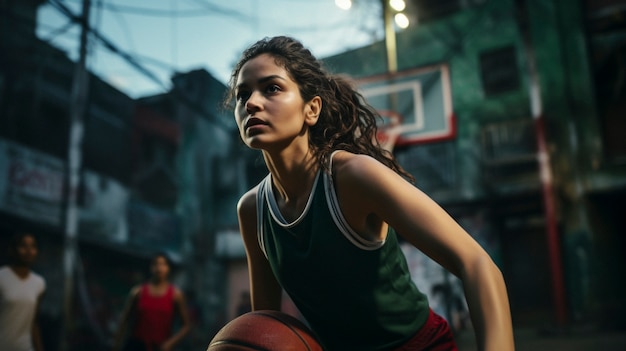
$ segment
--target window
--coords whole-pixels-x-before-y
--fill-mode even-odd
[[[509,45],[508,47],[500,48],[481,53],[480,58],[480,70],[482,86],[485,96],[492,96],[503,93],[517,90],[520,85],[520,80],[515,48]]]

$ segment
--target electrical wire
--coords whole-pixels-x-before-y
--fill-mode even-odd
[[[113,10],[109,11],[115,13],[114,19],[117,21],[125,35],[123,36],[127,39],[129,47],[131,51],[136,51],[128,23],[125,19],[122,12],[118,10],[116,5],[110,4],[106,5]]]
[[[158,9],[154,8],[133,6],[113,3],[104,3],[103,8],[104,10],[132,15],[150,17],[195,17],[218,16],[227,16],[246,22],[251,20],[251,17],[243,13],[236,10],[205,2],[200,0],[190,0],[203,7],[199,9],[192,9],[172,11],[171,9]]]
[[[216,14],[228,16],[236,19],[240,20],[245,23],[249,23],[250,21],[254,20],[254,18],[243,13],[235,10],[223,7],[218,6],[210,3],[203,0],[188,0],[198,4],[202,6],[206,9]]]
[[[72,21],[68,21],[62,26],[55,29],[49,33],[47,35],[45,38],[41,38],[42,41],[51,44],[54,40],[56,38],[68,31],[74,24]]]
[[[169,87],[164,83],[152,72],[139,63],[137,57],[121,50],[112,42],[101,34],[86,24],[83,24],[92,35],[101,42],[103,46],[112,52],[118,55],[143,75],[159,85],[162,88],[167,91],[169,88],[169,94],[178,101],[195,113],[219,124],[227,130],[231,128],[225,122],[215,116],[213,111],[209,111],[200,103],[192,100],[175,87]],[[76,15],[66,6],[58,0],[49,0],[47,1],[58,10],[69,18],[75,23],[81,23],[80,17]]]
[[[96,39],[107,49],[123,58],[124,60],[147,78],[151,80],[166,91],[169,87],[152,72],[143,66],[130,54],[119,49],[112,41],[105,37],[99,32],[95,30],[85,23],[81,23],[82,21],[80,17],[72,12],[72,11],[59,0],[48,0],[49,3],[56,9],[69,18],[74,22],[85,26],[91,35]]]
[[[211,115],[213,112],[206,111],[200,104],[195,104],[167,84],[154,73],[143,65],[142,62],[149,61],[174,72],[173,67],[162,62],[125,51],[119,48],[114,42],[110,40],[97,30],[85,24],[92,37],[107,50],[118,56],[139,73],[151,81],[157,84],[157,86],[166,91],[170,89],[173,96],[196,112],[206,116]],[[80,18],[75,14],[60,0],[46,0],[52,7],[66,16],[75,24],[81,24]],[[222,8],[211,4],[201,0],[187,0],[203,6],[208,10],[212,10],[228,16],[235,16],[248,19],[253,17],[244,15],[236,11]],[[319,33],[320,29],[315,29],[311,27],[295,27],[287,29],[293,32],[298,32],[303,33],[309,31],[315,31]],[[344,21],[339,21],[332,25],[325,26],[322,30],[335,30],[349,24]],[[118,8],[128,10],[128,7],[103,3],[101,8],[106,9]]]

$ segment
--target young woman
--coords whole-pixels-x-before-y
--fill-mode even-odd
[[[514,350],[508,297],[502,275],[487,253],[437,204],[404,178],[411,178],[375,140],[377,114],[347,80],[327,73],[313,55],[296,40],[288,37],[275,37],[261,40],[245,50],[231,77],[228,104],[235,98],[234,115],[243,141],[248,147],[261,150],[270,174],[257,186],[242,196],[238,205],[240,228],[246,249],[250,273],[251,297],[254,310],[268,309],[279,310],[282,288],[288,293],[327,350],[456,350],[447,322],[430,310],[427,299],[412,282],[396,233],[443,266],[462,280],[480,350]]]
[[[14,235],[9,251],[9,264],[0,268],[0,350],[31,351],[43,351],[43,346],[37,321],[40,301],[46,287],[45,279],[31,270],[38,254],[38,248],[36,240],[33,234],[26,232],[20,232]]]
[[[119,350],[123,340],[127,325],[132,320],[132,332],[124,347],[124,351],[169,351],[190,331],[190,324],[187,307],[183,293],[175,286],[169,282],[169,275],[171,267],[170,259],[163,253],[157,253],[151,260],[151,278],[149,282],[135,287],[131,290],[126,305],[122,314],[114,345],[114,351]],[[177,316],[181,319],[181,327],[176,333],[172,332],[174,320]]]

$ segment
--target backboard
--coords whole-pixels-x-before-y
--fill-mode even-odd
[[[453,112],[449,70],[447,65],[436,65],[398,72],[392,75],[387,74],[363,78],[356,81],[359,90],[369,104],[376,109],[383,118],[379,127],[381,131],[378,136],[381,143],[388,142],[390,138],[396,137],[394,145],[399,146],[448,140],[454,138],[456,134],[456,127]]]

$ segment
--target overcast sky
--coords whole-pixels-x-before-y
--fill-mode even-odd
[[[91,0],[90,25],[122,52],[130,55],[157,78],[149,78],[130,65],[117,54],[113,53],[96,40],[90,39],[88,62],[89,69],[133,98],[166,91],[169,86],[169,79],[174,72],[185,72],[193,69],[204,68],[221,81],[226,83],[233,65],[244,48],[262,37],[278,35],[290,35],[299,39],[320,58],[369,44],[375,40],[381,40],[383,35],[379,0],[353,0],[353,7],[347,11],[339,9],[332,0]],[[76,59],[79,39],[79,28],[55,7],[47,3],[39,8],[37,33],[41,38],[66,51],[71,58]],[[81,0],[49,0],[61,3],[78,15],[81,10]]]

